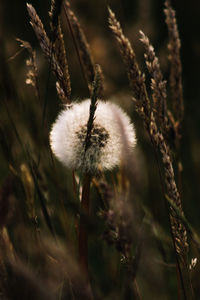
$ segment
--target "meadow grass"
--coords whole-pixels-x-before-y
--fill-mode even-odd
[[[108,8],[107,30],[110,34],[109,41],[112,50],[117,44],[119,65],[126,70],[127,80],[129,87],[124,93],[127,100],[123,104],[123,95],[113,97],[116,103],[124,107],[131,119],[115,104],[111,105],[107,95],[108,83],[103,69],[93,55],[82,25],[68,1],[52,0],[49,15],[49,27],[47,31],[32,4],[27,4],[29,19],[43,53],[48,62],[48,76],[45,91],[41,92],[40,65],[41,59],[28,41],[17,39],[20,47],[26,51],[26,85],[31,86],[27,90],[26,101],[21,103],[20,114],[14,112],[13,98],[19,100],[18,88],[8,80],[13,89],[4,85],[0,126],[1,157],[2,163],[0,199],[0,299],[9,299],[198,299],[199,291],[198,278],[193,275],[198,273],[198,255],[200,247],[199,234],[187,217],[182,200],[184,192],[181,147],[183,134],[184,108],[182,77],[182,67],[180,55],[181,45],[175,12],[172,7],[170,1],[166,0],[163,8],[168,36],[168,55],[165,51],[165,59],[169,65],[169,75],[166,80],[158,57],[148,37],[140,30],[137,42],[142,44],[146,68],[144,73],[131,42],[125,34],[113,10]],[[58,130],[49,137],[53,129],[52,125],[60,111],[66,110],[66,118],[84,103],[75,99],[74,95],[89,99],[88,118],[84,124],[74,115],[76,122],[67,124],[67,119],[58,129],[65,132],[59,136],[59,152],[55,150],[54,143],[55,134],[59,135]],[[79,82],[74,80],[72,56],[77,58],[86,96],[79,93]],[[150,176],[156,180],[156,189],[153,195],[146,176],[148,167],[146,163],[152,166]],[[53,96],[55,100],[51,103],[48,89],[52,85],[56,88]],[[74,49],[71,57],[68,50],[69,37]],[[102,100],[108,100],[107,107],[101,110]],[[146,139],[142,150],[142,139]],[[72,148],[65,150],[68,143]],[[15,55],[9,61],[18,59]],[[106,125],[100,121],[108,120]],[[72,140],[67,143],[68,135]],[[67,27],[68,39],[65,37]],[[53,80],[49,73],[54,74]],[[110,69],[113,65],[108,62]]]

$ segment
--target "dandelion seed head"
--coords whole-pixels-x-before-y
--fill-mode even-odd
[[[50,134],[50,142],[51,148],[54,154],[58,159],[62,163],[69,168],[93,173],[99,168],[103,170],[110,170],[119,164],[123,154],[124,138],[130,150],[135,146],[136,141],[134,127],[126,113],[118,106],[112,103],[101,101],[99,99],[98,103],[87,149],[85,148],[85,144],[87,132],[87,125],[89,117],[90,99],[87,99],[80,103],[73,104],[70,108],[66,107],[59,115],[52,127]],[[122,131],[120,127],[123,127],[123,133]]]

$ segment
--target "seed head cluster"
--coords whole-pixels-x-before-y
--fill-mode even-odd
[[[106,102],[99,100],[98,103],[92,128],[88,147],[85,149],[85,144],[87,132],[87,125],[89,117],[90,99],[87,99],[80,103],[73,104],[70,108],[66,107],[59,115],[52,127],[50,134],[50,142],[51,148],[54,154],[66,167],[85,172],[96,172],[98,168],[105,170],[110,170],[120,163],[125,145],[131,150],[135,145],[136,141],[134,127],[126,113],[118,106],[112,103]]]

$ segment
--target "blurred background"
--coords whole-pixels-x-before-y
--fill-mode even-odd
[[[10,215],[7,221],[10,235],[16,250],[22,257],[26,257],[23,252],[24,239],[30,234],[28,230],[22,238],[20,223],[29,224],[28,218],[24,212],[26,206],[23,193],[20,186],[11,176],[10,165],[18,170],[25,163],[23,147],[28,147],[30,156],[40,165],[39,172],[40,187],[48,200],[48,210],[59,238],[65,240],[65,234],[70,239],[75,239],[74,226],[71,222],[74,218],[74,208],[71,202],[67,200],[72,198],[72,179],[71,172],[63,168],[60,164],[56,163],[56,174],[53,168],[48,143],[48,133],[59,111],[62,107],[56,94],[55,83],[55,78],[50,72],[49,65],[43,55],[34,32],[30,24],[25,1],[0,1],[0,128],[1,132],[0,167],[0,184],[2,192],[10,179],[9,192],[13,197],[8,212],[1,209],[0,215],[5,212]],[[151,145],[144,129],[141,121],[135,113],[124,65],[112,34],[108,26],[108,15],[107,6],[111,7],[121,24],[125,34],[130,40],[135,50],[139,64],[143,72],[147,72],[144,62],[144,50],[139,38],[139,30],[143,31],[149,38],[159,58],[164,77],[168,81],[169,67],[167,46],[168,40],[167,29],[163,12],[164,1],[142,0],[72,0],[71,6],[79,20],[85,33],[93,55],[95,62],[101,65],[103,71],[105,88],[104,94],[105,98],[120,104],[131,117],[136,127],[138,143],[136,151],[139,192],[139,199],[149,209],[155,221],[168,232],[168,219],[162,195],[157,167]],[[184,1],[172,1],[172,5],[176,12],[181,42],[181,54],[183,69],[183,83],[185,114],[183,125],[183,136],[181,144],[181,155],[183,166],[183,187],[182,196],[185,215],[200,234],[200,99],[199,71],[200,67],[200,37],[199,33],[200,23],[200,2],[196,0]],[[164,273],[161,266],[154,268],[151,263],[144,260],[144,265],[141,269],[139,283],[142,287],[142,296],[146,299],[176,299],[176,281],[173,267]],[[105,299],[112,299],[110,295],[115,283],[119,284],[121,273],[117,279],[113,276],[111,286],[107,281],[109,277],[104,277],[105,272],[114,273],[116,268],[112,254],[114,250],[96,241],[95,234],[102,234],[102,221],[98,221],[97,230],[91,239],[90,256],[91,268],[95,274],[94,283],[100,286]],[[62,22],[72,87],[72,96],[74,100],[87,98],[89,95],[74,47],[73,40],[64,14],[62,14]],[[27,71],[28,52],[22,49],[16,38],[28,41],[36,51],[39,81],[40,99],[35,96],[34,89],[25,83]],[[50,33],[48,12],[50,8],[50,1],[29,1],[35,8],[43,23],[47,32]],[[146,244],[149,249],[148,255],[153,261],[157,256],[158,248],[150,237],[146,237]],[[198,265],[194,275],[194,285],[200,298],[198,276],[200,269]],[[39,227],[47,231],[42,220],[42,213],[37,211]],[[47,101],[46,115],[44,125],[41,119],[44,102]],[[167,288],[164,283],[165,276],[172,276]],[[191,257],[198,257],[196,250],[192,248]],[[107,254],[108,265],[101,260]],[[62,229],[67,226],[68,234]],[[66,211],[66,217],[62,210],[63,206]],[[150,79],[147,74],[147,85]],[[145,269],[149,267],[149,275]],[[173,259],[170,253],[168,259]],[[98,199],[94,205],[98,206]],[[158,280],[160,273],[162,278]],[[94,211],[98,210],[95,206]],[[169,99],[169,108],[171,104]]]

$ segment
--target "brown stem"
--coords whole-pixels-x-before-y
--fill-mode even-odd
[[[137,283],[136,279],[134,279],[133,286],[134,291],[134,295],[135,299],[140,300],[142,299],[139,289],[138,283]]]
[[[79,253],[80,265],[86,276],[88,279],[88,233],[86,221],[88,216],[89,216],[89,207],[90,193],[91,175],[87,174],[86,174],[84,179],[83,182],[83,186],[81,202],[81,210],[79,228],[79,235],[78,239],[79,245]]]

